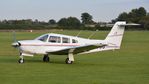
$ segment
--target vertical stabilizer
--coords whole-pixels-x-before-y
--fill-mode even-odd
[[[107,48],[110,49],[120,49],[121,44],[124,32],[126,23],[125,21],[118,21],[120,22],[116,22],[110,32],[107,36],[105,40],[106,41],[108,45]]]

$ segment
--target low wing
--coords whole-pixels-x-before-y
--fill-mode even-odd
[[[99,44],[101,45],[97,44],[99,45],[88,45],[82,46],[72,47],[60,50],[56,51],[47,51],[47,53],[60,55],[64,55],[68,54],[72,49],[74,51],[71,53],[75,54],[88,51],[96,48],[100,48],[106,46],[106,44]]]

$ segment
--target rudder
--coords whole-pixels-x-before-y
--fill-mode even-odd
[[[107,36],[105,40],[107,43],[109,48],[112,49],[120,49],[121,44],[124,32],[125,28],[126,27],[122,25],[126,25],[126,22],[124,21],[118,21],[120,22],[116,22],[112,28],[110,32]]]

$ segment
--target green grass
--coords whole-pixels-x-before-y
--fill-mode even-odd
[[[12,38],[12,33],[10,32],[0,32],[0,83],[3,84],[149,84],[149,32],[145,31],[127,31],[124,36],[122,46],[120,50],[112,51],[101,52],[83,55],[76,55],[75,58],[75,63],[71,65],[69,65],[65,64],[64,59],[65,61],[66,56],[59,56],[51,55],[51,63],[43,63],[42,60],[42,56],[29,57],[25,57],[25,63],[23,64],[18,64],[17,62],[19,57],[18,52],[17,50],[12,48],[11,46]],[[18,40],[27,39],[32,39],[42,34],[43,34],[47,32],[35,32],[31,33],[27,32],[17,32],[17,38]],[[100,39],[104,39],[108,33],[108,32],[103,31],[99,31],[91,38]],[[64,30],[66,31],[48,31],[58,33],[70,35],[77,35],[77,31],[68,31]],[[87,37],[93,32],[91,31],[82,31],[81,35],[79,36],[83,37]]]

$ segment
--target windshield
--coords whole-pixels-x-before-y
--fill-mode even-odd
[[[36,39],[38,40],[46,42],[47,41],[48,35],[43,35],[45,36],[42,36]]]

